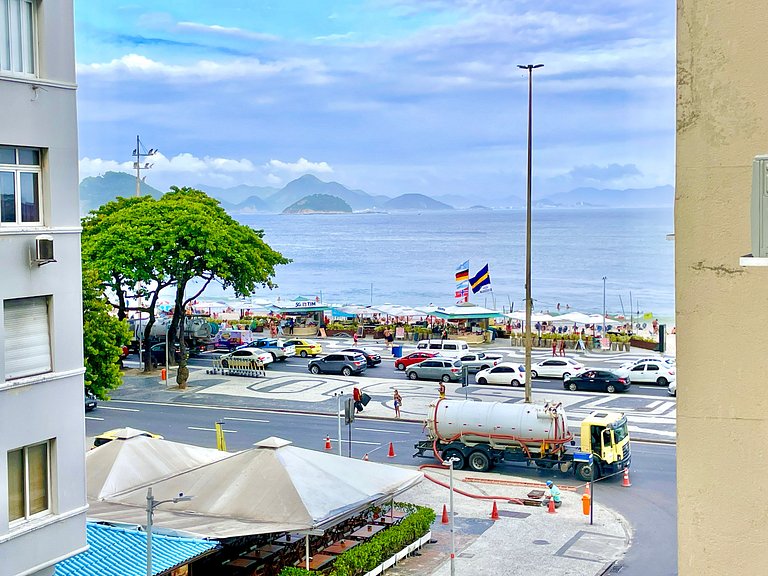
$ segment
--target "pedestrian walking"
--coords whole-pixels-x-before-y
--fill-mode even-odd
[[[441,381],[438,386],[439,395],[442,400],[446,397],[446,389],[445,384]]]
[[[363,410],[362,395],[360,389],[354,386],[353,391],[353,398],[355,410],[357,412],[362,412]]]
[[[554,502],[555,508],[559,508],[562,504],[561,497],[561,493],[559,488],[550,480],[546,481],[547,490],[548,494],[544,497],[543,501],[543,505],[548,505],[550,499]]]
[[[559,349],[560,356],[565,356],[566,342],[564,338],[560,340]]]
[[[400,410],[402,405],[402,398],[398,390],[394,389],[393,399],[394,403],[395,416],[398,420],[401,416]]]
[[[384,333],[385,338],[387,345],[388,348],[391,348],[393,344],[394,338],[390,330],[386,329]]]
[[[557,356],[557,342],[553,337],[552,342],[552,356]]]
[[[353,341],[355,346],[357,346],[358,342],[358,333],[356,332],[354,332],[353,337]]]

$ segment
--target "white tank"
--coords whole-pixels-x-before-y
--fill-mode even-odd
[[[426,425],[432,439],[436,438],[443,442],[458,440],[468,445],[483,443],[499,447],[518,445],[525,445],[527,451],[537,454],[546,453],[558,448],[571,439],[572,435],[568,430],[567,417],[561,403],[546,403],[516,404],[492,402],[460,401],[440,399],[431,403],[428,410]]]

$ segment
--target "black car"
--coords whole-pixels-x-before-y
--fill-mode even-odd
[[[588,370],[571,377],[564,382],[564,388],[573,391],[581,390],[600,391],[611,393],[627,391],[630,387],[630,378],[622,377],[612,372],[603,370]]]
[[[382,360],[380,355],[377,353],[368,351],[363,348],[347,348],[341,351],[343,353],[354,353],[363,355],[366,359],[368,367],[373,367],[381,363]]]
[[[85,393],[84,404],[85,412],[93,411],[97,406],[97,401],[95,397],[91,394]]]
[[[312,374],[329,373],[337,373],[346,376],[363,373],[367,368],[367,363],[365,358],[362,354],[350,352],[340,352],[327,355],[322,358],[311,360],[308,365],[308,369]]]
[[[165,342],[161,342],[150,347],[150,354],[153,364],[158,365],[165,365],[166,361],[166,346]],[[172,364],[178,364],[181,355],[179,347],[175,347],[174,354],[169,356],[168,360]]]

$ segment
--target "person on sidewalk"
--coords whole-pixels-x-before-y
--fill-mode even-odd
[[[552,342],[552,356],[557,356],[557,342],[553,337]]]
[[[567,341],[563,338],[560,342],[559,347],[559,355],[561,356],[565,356],[566,342]]]
[[[358,343],[358,334],[356,330],[353,335],[353,342],[356,347]]]
[[[439,395],[440,399],[445,399],[446,395],[446,389],[445,384],[441,381],[438,386]]]
[[[544,506],[548,506],[550,498],[554,502],[555,508],[559,508],[562,504],[561,497],[561,493],[559,488],[549,479],[546,484],[549,494],[545,495],[545,496],[542,502]]]
[[[395,415],[396,419],[400,419],[401,415],[400,409],[402,405],[402,398],[398,390],[396,388],[393,395]]]
[[[355,410],[358,413],[363,411],[362,396],[361,392],[358,387],[353,387],[353,398]]]

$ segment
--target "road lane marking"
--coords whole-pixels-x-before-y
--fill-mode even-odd
[[[270,422],[270,420],[260,419],[245,418],[231,417],[224,417],[224,420],[241,421],[247,422],[268,423]]]
[[[662,400],[659,400],[652,402],[647,405],[646,408],[650,410],[656,407],[662,403]]]
[[[101,405],[99,408],[105,410],[125,411],[130,412],[140,412],[140,409],[125,408],[110,406]]]
[[[85,419],[88,420],[103,421],[104,419],[104,418],[89,416],[85,416]]]
[[[190,430],[203,431],[216,432],[216,428],[196,427],[191,426],[187,428]],[[238,431],[234,430],[223,429],[223,432],[230,433],[235,433]]]
[[[362,444],[367,445],[382,446],[382,442],[374,442],[366,441],[352,440],[351,443],[354,444]],[[340,441],[336,438],[331,438],[329,439],[333,442],[338,442]],[[342,443],[346,444],[350,442],[348,439],[344,439]]]
[[[400,431],[381,429],[376,429],[359,427],[355,427],[354,430],[380,432],[385,433],[400,434],[404,434],[408,435],[412,433],[405,431]]]

